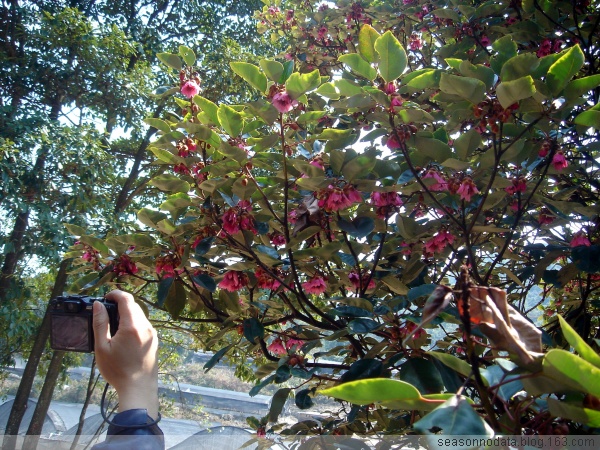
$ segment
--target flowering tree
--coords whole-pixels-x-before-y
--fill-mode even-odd
[[[600,358],[597,353],[599,292],[598,165],[599,87],[598,6],[589,2],[406,0],[393,2],[339,2],[336,7],[305,2],[293,11],[270,5],[257,14],[260,30],[290,43],[281,59],[262,59],[258,65],[238,61],[230,67],[256,93],[255,101],[243,104],[215,104],[203,96],[193,50],[181,45],[179,53],[158,55],[175,76],[174,109],[166,118],[146,120],[160,132],[151,149],[164,171],[151,182],[166,194],[160,210],[141,209],[137,219],[146,226],[136,234],[94,237],[77,227],[69,228],[80,239],[68,256],[80,256],[82,277],[73,287],[93,289],[108,283],[127,283],[140,301],[166,310],[216,353],[206,369],[225,356],[240,364],[240,375],[249,357],[257,364],[255,394],[268,384],[295,383],[276,392],[269,416],[251,421],[261,434],[278,416],[292,391],[298,408],[310,408],[317,392],[341,399],[340,417],[297,424],[288,433],[403,432],[411,426],[426,434],[435,426],[450,434],[581,432],[600,425],[599,392],[592,379],[600,375]]]

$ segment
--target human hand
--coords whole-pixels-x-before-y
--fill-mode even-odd
[[[99,302],[93,302],[93,324],[95,339],[95,354],[97,365],[104,379],[116,389],[119,399],[119,412],[131,409],[147,409],[149,417],[158,418],[158,374],[157,357],[158,341],[156,332],[131,294],[118,290],[113,290],[105,298],[117,304],[119,315],[119,327],[114,337],[110,335],[108,314],[105,307]]]

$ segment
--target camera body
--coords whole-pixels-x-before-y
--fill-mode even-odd
[[[93,352],[94,348],[93,317],[93,302],[102,302],[108,312],[111,336],[117,332],[119,320],[117,305],[104,299],[80,295],[60,296],[50,300],[51,328],[51,348],[57,350],[83,352]]]

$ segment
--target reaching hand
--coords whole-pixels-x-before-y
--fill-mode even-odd
[[[114,337],[110,335],[108,314],[105,307],[99,302],[95,302],[93,306],[93,324],[95,339],[95,353],[97,365],[104,379],[114,387],[119,397],[119,412],[131,409],[146,408],[150,417],[156,418],[158,414],[158,378],[157,357],[158,341],[156,332],[131,294],[119,290],[115,290],[106,295],[106,299],[113,301],[117,304],[119,315],[119,327]]]

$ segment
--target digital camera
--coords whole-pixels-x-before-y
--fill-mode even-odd
[[[116,303],[108,301],[103,298],[97,298],[80,295],[60,296],[50,301],[51,325],[51,348],[57,350],[83,352],[92,352],[94,348],[93,319],[93,302],[102,302],[108,312],[111,336],[117,332],[119,319]]]

